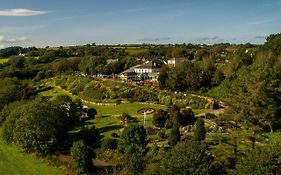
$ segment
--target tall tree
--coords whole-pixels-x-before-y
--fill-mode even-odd
[[[129,124],[124,130],[121,136],[118,147],[119,151],[123,152],[125,155],[124,163],[127,168],[129,172],[128,173],[133,175],[136,174],[140,174],[144,169],[144,157],[146,153],[147,137],[146,131],[145,131],[144,127],[137,124]]]
[[[92,157],[93,159],[93,153],[90,147],[87,146],[84,141],[80,140],[75,142],[74,142],[72,147],[70,151],[72,159],[74,160],[74,170],[75,168],[78,172],[79,173],[83,173],[87,172],[93,168]]]
[[[177,144],[180,140],[180,136],[179,127],[178,125],[174,125],[171,130],[170,133],[168,140],[169,145],[173,146]]]
[[[196,123],[196,128],[194,132],[194,140],[197,141],[201,141],[205,140],[206,136],[206,131],[204,121],[203,119],[199,118]]]
[[[172,148],[172,150],[167,153],[161,161],[160,163],[159,172],[160,175],[175,175],[173,174],[182,175],[211,175],[215,174],[215,168],[213,164],[213,159],[207,151],[207,146],[199,142],[193,141],[187,141],[185,142],[179,143],[179,144]]]

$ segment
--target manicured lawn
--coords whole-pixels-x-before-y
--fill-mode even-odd
[[[117,105],[101,105],[89,104],[85,103],[90,107],[92,107],[96,109],[98,113],[99,116],[119,116],[124,113],[127,113],[132,116],[139,117],[144,115],[142,115],[138,114],[137,111],[143,108],[148,108],[161,109],[165,108],[165,106],[161,105],[153,104],[149,104],[143,103],[145,104],[139,103],[129,103]]]
[[[98,113],[97,118],[92,121],[89,124],[93,123],[97,128],[99,128],[101,133],[106,137],[110,137],[112,133],[114,133],[121,134],[120,129],[124,128],[123,127],[123,126],[120,122],[120,121],[117,117],[121,115],[123,114],[121,113],[127,113],[132,116],[138,118],[140,124],[143,124],[143,115],[137,113],[137,111],[143,108],[145,108],[164,109],[165,107],[161,105],[153,104],[130,103],[129,103],[128,104],[112,105],[108,106],[104,105],[86,104],[87,105],[96,109]],[[151,120],[152,118],[152,114],[148,114],[146,120],[146,126],[151,126],[152,124]]]
[[[10,145],[6,145],[0,138],[0,174],[3,175],[63,175],[63,173],[58,169],[57,168],[47,164],[47,163],[36,158],[32,155],[26,154],[28,153],[22,153],[16,146]]]

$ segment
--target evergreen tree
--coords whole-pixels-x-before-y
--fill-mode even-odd
[[[206,130],[204,124],[204,120],[200,118],[200,119],[197,120],[196,125],[196,130],[194,132],[194,140],[196,141],[200,141],[205,140],[206,134]]]
[[[177,144],[178,142],[179,140],[180,142],[180,136],[179,127],[178,125],[174,125],[171,130],[170,135],[168,139],[168,141],[169,145],[173,146]]]
[[[92,166],[93,166],[92,162],[92,158],[93,154],[90,147],[87,146],[84,142],[85,141],[80,140],[75,142],[74,142],[72,147],[71,150],[71,156],[74,161],[74,168],[80,173],[84,173],[90,170],[91,170]]]

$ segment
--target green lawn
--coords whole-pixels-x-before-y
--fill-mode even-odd
[[[50,165],[49,165],[45,162],[36,158],[32,155],[24,153],[22,153],[16,146],[10,145],[6,145],[0,138],[0,174],[3,175],[63,175],[63,173],[58,169]]]
[[[0,64],[2,64],[8,61],[8,59],[0,59]]]
[[[90,107],[92,107],[96,109],[98,113],[99,116],[118,116],[122,114],[123,113],[127,113],[132,116],[139,117],[144,115],[142,115],[138,114],[137,111],[143,108],[147,108],[162,109],[166,107],[162,105],[153,104],[149,104],[143,103],[145,104],[139,103],[129,103],[117,105],[101,105],[89,104],[85,103]]]
[[[96,127],[100,129],[101,133],[105,136],[109,138],[112,133],[116,133],[121,134],[120,129],[124,127],[121,125],[120,121],[117,117],[121,115],[123,114],[121,113],[127,113],[133,117],[137,117],[140,122],[140,124],[143,124],[143,115],[137,113],[137,111],[143,108],[148,108],[161,109],[165,108],[164,106],[155,104],[147,104],[135,103],[131,103],[116,105],[109,105],[111,106],[101,105],[89,104],[85,103],[90,107],[92,107],[96,109],[98,113],[97,118],[90,122],[90,124],[93,123]],[[152,125],[152,114],[148,115],[147,114],[146,122],[146,126]]]

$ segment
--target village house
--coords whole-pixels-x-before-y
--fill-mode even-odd
[[[145,64],[139,65],[137,65],[129,69],[124,71],[125,72],[120,73],[119,77],[123,80],[130,80],[134,79],[145,80],[157,81],[159,74],[160,69],[163,64],[163,62],[159,61],[150,61]]]
[[[175,67],[179,64],[185,61],[188,61],[188,59],[184,57],[180,57],[182,58],[173,58],[169,60],[168,61],[168,65],[173,66],[171,67]]]

